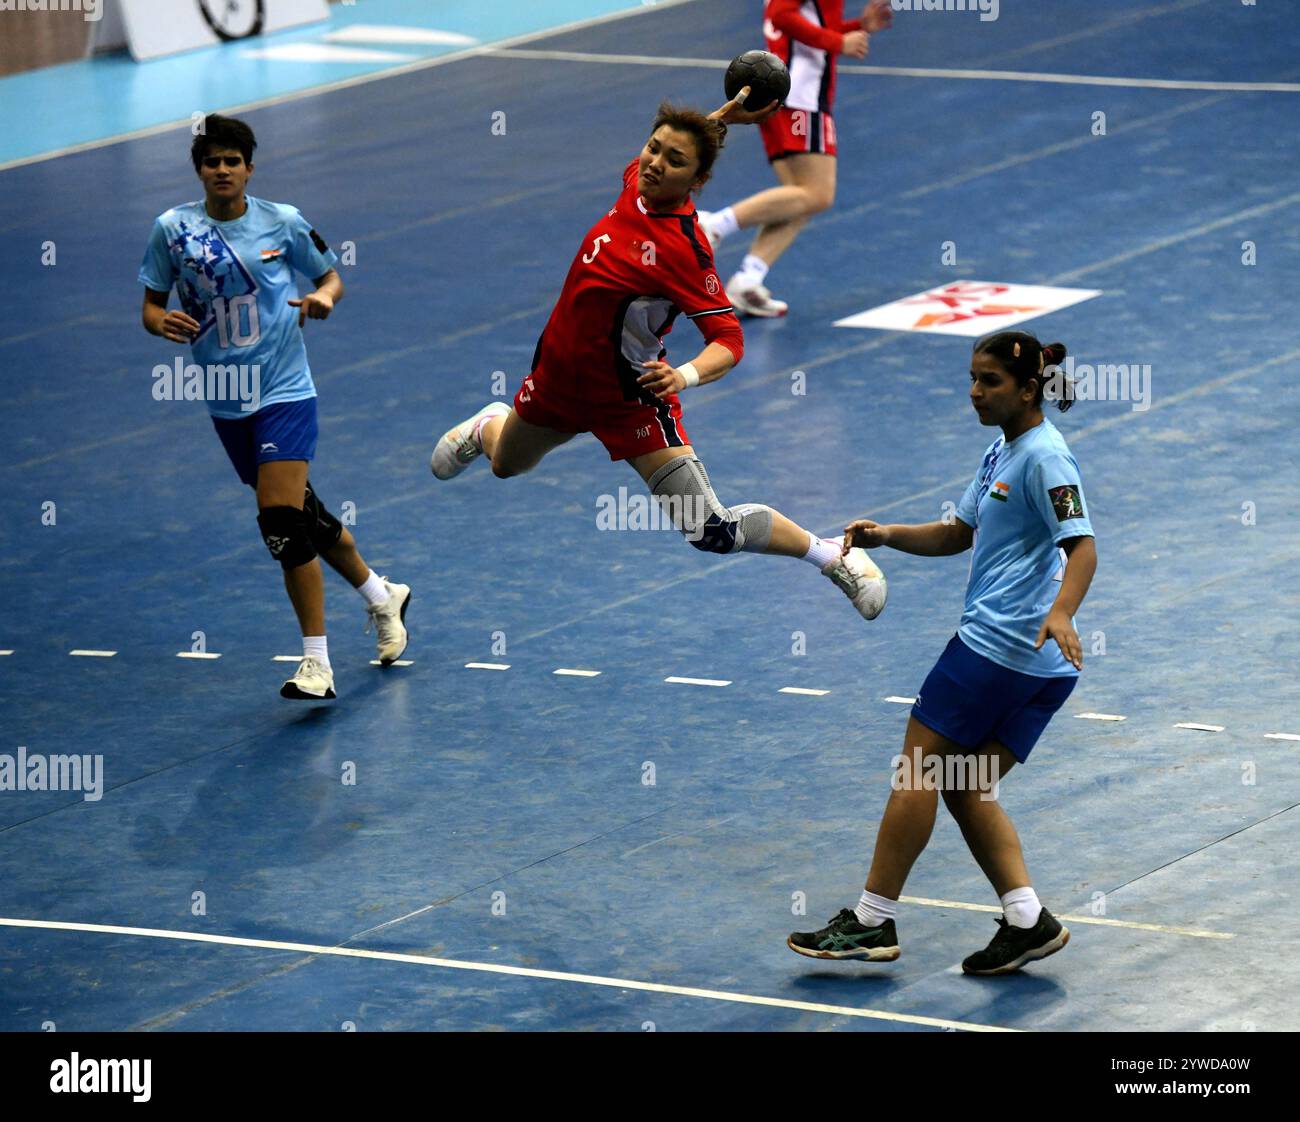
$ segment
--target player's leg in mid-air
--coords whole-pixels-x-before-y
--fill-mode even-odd
[[[629,404],[627,408],[602,418],[593,430],[615,460],[626,459],[688,541],[698,550],[715,553],[753,552],[794,557],[811,562],[845,593],[863,617],[872,620],[884,609],[887,593],[885,577],[864,549],[843,550],[839,540],[822,540],[772,508],[758,503],[725,507],[714,492],[706,469],[686,440],[678,406],[671,416],[669,405]],[[549,451],[576,435],[526,422],[502,403],[493,403],[448,432],[434,449],[433,470],[442,479],[457,474],[482,454],[489,458],[494,474],[503,478],[530,471]],[[667,446],[666,431],[672,431],[676,446]]]
[[[534,468],[548,452],[571,439],[575,434],[524,421],[513,409],[501,402],[494,402],[448,431],[435,447],[431,460],[431,470],[438,479],[449,479],[459,474],[481,455],[486,455],[496,476],[504,478],[522,474]]]

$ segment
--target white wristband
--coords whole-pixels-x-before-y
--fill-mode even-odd
[[[679,372],[684,376],[686,388],[700,385],[700,374],[694,365],[688,362],[678,367]]]

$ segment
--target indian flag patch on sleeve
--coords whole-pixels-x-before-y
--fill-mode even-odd
[[[990,496],[993,498],[1003,502],[1007,501],[1010,488],[1006,482],[1002,481],[997,481],[992,486],[990,490]]]

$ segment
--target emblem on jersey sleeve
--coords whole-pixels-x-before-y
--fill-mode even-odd
[[[318,252],[324,255],[330,252],[328,245],[314,229],[310,229],[310,237]]]
[[[1082,499],[1077,486],[1073,485],[1063,485],[1055,488],[1049,488],[1048,493],[1059,522],[1084,517],[1084,511]]]
[[[711,295],[717,295],[721,287],[718,278],[713,272],[707,275],[705,283],[707,291]]]

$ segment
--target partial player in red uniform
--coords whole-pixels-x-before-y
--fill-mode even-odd
[[[726,284],[726,293],[736,310],[759,317],[781,317],[788,311],[787,303],[773,298],[764,283],[769,269],[793,242],[810,216],[830,208],[835,198],[837,146],[833,116],[837,55],[862,59],[868,52],[868,34],[891,26],[892,9],[888,0],[871,0],[857,20],[843,20],[844,0],[768,0],[765,7],[764,31],[769,51],[783,58],[791,74],[791,89],[781,110],[761,124],[766,152],[781,186],[762,191],[715,213],[700,212],[700,222],[714,248],[737,230],[760,227],[742,266]]]
[[[447,432],[434,449],[430,465],[436,477],[449,480],[486,452],[495,475],[503,478],[528,472],[551,450],[579,433],[592,432],[615,460],[627,460],[641,476],[673,522],[696,548],[718,554],[743,550],[808,559],[846,593],[864,618],[873,619],[885,606],[886,586],[883,574],[862,548],[842,553],[839,542],[819,539],[771,508],[760,504],[721,505],[683,427],[679,391],[721,379],[743,356],[743,333],[716,274],[710,245],[699,229],[691,194],[706,182],[726,134],[726,123],[756,122],[771,112],[743,110],[745,91],[709,116],[662,104],[644,148],[624,171],[622,194],[586,235],[572,263],[561,294],[538,343],[532,366],[511,407],[496,401]],[[667,362],[663,338],[682,314],[703,333],[707,345],[693,360],[675,368]]]

